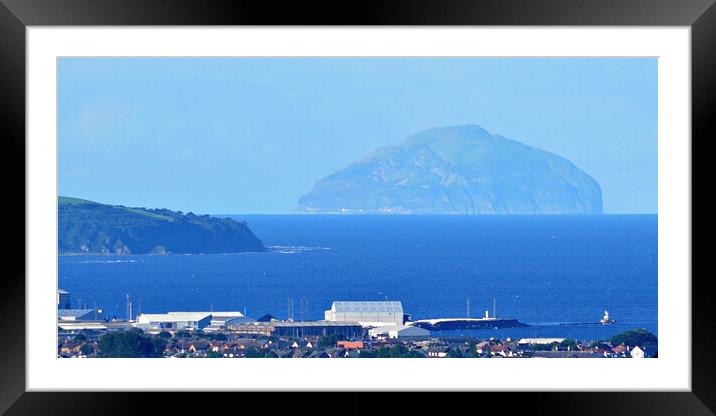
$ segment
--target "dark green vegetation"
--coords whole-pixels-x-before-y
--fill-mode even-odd
[[[298,210],[305,212],[440,214],[596,214],[602,213],[602,198],[600,186],[596,181],[569,161],[551,153],[490,133],[476,125],[461,126],[429,129],[411,136],[400,145],[381,148],[366,158],[350,165],[318,181],[310,191],[299,199]]]
[[[263,244],[252,232],[245,223],[227,219],[189,213],[185,214],[165,209],[152,209],[107,205],[74,198],[58,197],[58,249],[60,254],[86,253],[109,254],[223,253],[255,251],[265,251]]]
[[[645,350],[648,354],[653,355],[658,351],[658,340],[656,336],[644,329],[636,329],[621,333],[610,338],[610,342],[613,346],[624,345],[632,347],[634,346],[638,346]]]
[[[425,358],[425,355],[417,351],[411,350],[404,345],[400,344],[395,346],[384,346],[372,351],[361,351],[359,357],[364,358]]]
[[[153,358],[162,357],[163,350],[166,342],[164,338],[144,335],[142,331],[138,330],[130,330],[128,331],[112,332],[102,335],[99,339],[98,352],[98,356],[104,358]]]

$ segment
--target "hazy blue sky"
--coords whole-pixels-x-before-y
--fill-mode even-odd
[[[401,143],[407,135],[432,127],[479,123],[485,130],[564,156],[596,179],[602,186],[605,213],[657,213],[657,59],[401,58],[323,58],[141,59],[63,58],[59,64],[59,194],[130,206],[160,207],[200,213],[291,213],[298,198],[321,178],[380,147]]]

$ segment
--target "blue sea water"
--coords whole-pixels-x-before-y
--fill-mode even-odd
[[[284,319],[288,313],[288,298],[293,298],[295,319],[321,319],[333,300],[399,300],[414,319],[466,316],[468,297],[472,317],[481,316],[496,302],[497,317],[513,317],[533,326],[526,328],[466,331],[449,335],[472,335],[482,337],[568,337],[588,340],[603,339],[628,329],[644,328],[657,335],[657,215],[546,216],[414,216],[246,215],[233,217],[246,223],[271,251],[264,253],[148,256],[59,256],[59,287],[70,291],[73,304],[102,307],[107,314],[125,318],[125,294],[132,296],[135,311],[154,312],[205,310],[245,310],[254,318],[269,313]],[[607,309],[617,325],[594,325]]]

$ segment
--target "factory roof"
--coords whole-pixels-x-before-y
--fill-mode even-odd
[[[96,322],[61,322],[63,323],[58,323],[58,327],[63,330],[104,330],[108,329],[107,326],[102,323]]]
[[[171,312],[173,313],[161,314],[141,314],[136,320],[141,323],[152,322],[174,322],[195,321],[199,321],[208,317],[212,314],[205,312]]]
[[[209,312],[203,311],[196,312],[167,312],[172,315],[179,314],[198,314],[211,315],[216,318],[217,317],[241,317],[245,316],[240,312],[236,311],[213,311]]]
[[[277,327],[324,327],[331,326],[329,327],[352,326],[360,326],[359,322],[351,322],[329,321],[290,321],[292,322],[285,321],[280,322],[272,322],[271,325]]]
[[[402,303],[399,301],[334,301],[332,305],[332,310],[336,312],[391,312],[402,313],[403,311]]]
[[[85,316],[94,312],[94,309],[58,309],[58,318],[64,320],[71,319],[69,320],[80,318]]]
[[[254,322],[258,322],[254,319],[249,317],[239,316],[241,317],[227,317],[226,319],[222,319],[225,318],[223,316],[219,317],[215,316],[212,316],[212,322],[218,321],[226,325],[235,324]]]
[[[431,332],[422,328],[413,326],[395,325],[386,325],[388,326],[383,326],[371,329],[370,332],[373,333],[378,334],[392,332],[401,332],[409,330],[414,333],[428,334]]]

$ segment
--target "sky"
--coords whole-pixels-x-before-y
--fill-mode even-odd
[[[477,124],[490,132],[563,156],[597,180],[602,188],[605,214],[657,213],[657,58],[60,58],[58,68],[58,194],[112,204],[178,210],[200,214],[291,214],[300,198],[318,180],[382,147],[398,144],[409,135],[431,127]]]

